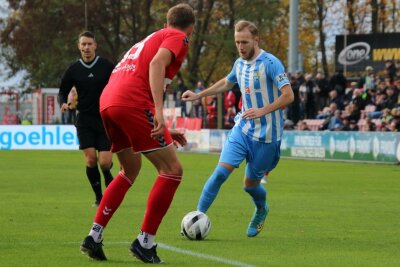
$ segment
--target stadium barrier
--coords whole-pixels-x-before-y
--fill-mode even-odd
[[[291,131],[285,131],[281,144],[281,156],[293,158],[302,158],[322,160],[356,161],[365,162],[400,163],[400,133],[378,132],[335,132]],[[226,130],[207,130],[203,129],[200,131],[186,131],[186,135],[188,140],[188,145],[181,150],[200,152],[220,152],[225,141],[228,131]]]
[[[384,132],[323,132],[301,131],[286,131],[283,137],[281,147],[281,156],[296,158],[304,158],[326,160],[359,161],[366,162],[400,163],[400,133]],[[78,149],[79,143],[76,134],[76,130],[74,126],[70,125],[0,125],[0,150],[74,150]],[[205,153],[214,152],[220,152],[228,134],[229,130],[218,130],[203,129],[199,130],[186,130],[185,132],[188,143],[184,148],[180,148],[181,151],[185,151]]]

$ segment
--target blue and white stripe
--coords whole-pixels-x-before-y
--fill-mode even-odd
[[[238,83],[242,94],[242,110],[237,115],[235,119],[236,123],[235,127],[240,127],[243,133],[256,141],[267,143],[275,142],[280,140],[283,132],[283,114],[282,110],[277,110],[260,118],[247,120],[242,118],[242,112],[250,108],[261,108],[272,103],[281,95],[280,88],[289,83],[284,70],[282,63],[273,55],[261,50],[259,56],[255,59],[251,61],[247,61],[240,58],[236,61],[231,72],[227,77],[228,81],[232,83]]]

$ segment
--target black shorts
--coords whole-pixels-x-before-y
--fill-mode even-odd
[[[75,124],[77,130],[77,134],[79,142],[79,149],[82,150],[88,148],[94,148],[99,151],[110,151],[111,145],[104,128],[102,120],[100,115],[91,115],[79,113]]]

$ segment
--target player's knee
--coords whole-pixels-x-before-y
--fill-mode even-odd
[[[110,170],[112,166],[112,162],[108,162],[108,161],[106,162],[100,162],[100,167],[102,171],[108,171]]]
[[[97,158],[95,157],[87,157],[86,160],[86,165],[91,168],[93,168],[97,166]]]
[[[132,185],[134,182],[137,176],[138,175],[136,175],[132,173],[127,174],[127,173],[123,171],[125,170],[120,170],[119,175],[121,177],[126,180]]]
[[[244,180],[244,187],[246,188],[250,188],[255,187],[259,185],[261,181],[261,178],[260,180],[256,179],[251,179],[247,177]]]
[[[171,174],[179,176],[182,176],[183,174],[183,170],[182,166],[179,161],[175,161],[170,163],[162,169],[161,168],[160,173],[164,173]]]
[[[227,169],[225,166],[221,165],[217,165],[217,166],[214,171],[215,175],[215,179],[219,180],[221,183],[225,182],[225,181],[229,176],[231,172],[231,170]]]
[[[178,162],[172,166],[172,170],[171,170],[173,174],[180,176],[184,175],[183,174],[183,169],[182,165]]]

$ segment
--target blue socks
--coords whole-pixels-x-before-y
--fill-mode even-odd
[[[226,168],[220,165],[218,165],[215,169],[213,173],[209,178],[204,186],[202,193],[199,200],[197,210],[206,213],[208,209],[211,205],[215,199],[221,186],[226,180],[230,174],[230,171]]]
[[[244,189],[252,198],[255,205],[258,211],[259,210],[265,208],[268,210],[268,208],[266,202],[266,195],[267,193],[264,187],[260,184],[258,186],[252,187],[245,187]]]

